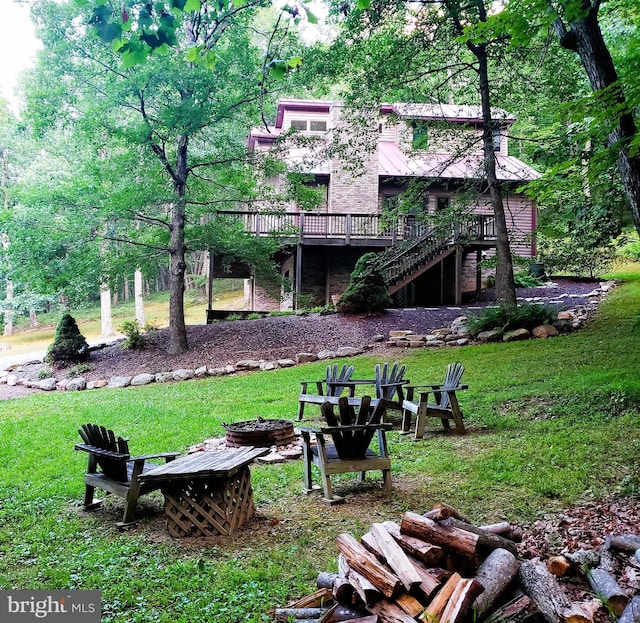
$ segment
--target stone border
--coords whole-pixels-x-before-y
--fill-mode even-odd
[[[201,378],[225,376],[242,372],[273,370],[321,360],[356,356],[364,353],[367,347],[354,347],[347,346],[332,350],[322,350],[317,353],[301,352],[294,359],[264,360],[245,359],[223,367],[210,368],[203,366],[193,369],[184,368],[155,374],[144,373],[133,376],[115,376],[108,380],[88,381],[82,376],[70,379],[58,379],[54,377],[36,380],[20,375],[24,366],[43,363],[40,359],[14,365],[0,372],[0,384],[19,385],[44,391],[78,391],[103,388],[120,388]],[[374,336],[373,342],[381,343],[386,341],[386,348],[429,348],[452,347],[491,342],[507,342],[526,339],[553,337],[582,329],[593,316],[599,303],[617,284],[613,281],[600,283],[599,287],[587,294],[590,303],[575,308],[559,312],[557,320],[551,325],[543,325],[530,332],[524,328],[504,333],[499,330],[481,332],[474,340],[465,327],[466,316],[460,316],[452,321],[451,326],[435,330],[429,335],[419,335],[410,330],[390,330],[388,339],[383,335]],[[108,344],[101,344],[90,348],[94,350],[104,348]]]

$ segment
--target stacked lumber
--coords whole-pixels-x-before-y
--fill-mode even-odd
[[[340,621],[355,623],[454,623],[485,621],[489,623],[600,623],[595,613],[614,613],[620,623],[640,623],[640,595],[630,596],[619,586],[614,576],[616,550],[640,561],[640,536],[608,537],[597,559],[590,557],[588,565],[580,554],[572,558],[557,556],[544,562],[538,558],[522,560],[516,545],[522,535],[518,527],[506,522],[476,527],[453,508],[439,503],[434,509],[423,514],[406,512],[399,523],[387,521],[372,524],[369,530],[358,539],[346,532],[338,535],[336,541],[338,556],[336,573],[322,572],[317,577],[318,590],[313,601],[308,598],[287,608],[275,609],[275,620],[279,622],[312,623],[336,623]],[[593,598],[586,601],[572,599],[557,577],[574,572],[591,585]]]

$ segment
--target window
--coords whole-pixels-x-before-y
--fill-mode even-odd
[[[492,130],[492,139],[493,147],[494,151],[500,151],[501,145],[502,133],[501,128],[497,127]]]
[[[413,121],[412,124],[413,135],[412,138],[412,147],[415,149],[426,150],[428,147],[428,126],[425,122]]]
[[[319,133],[323,133],[327,131],[327,122],[328,121],[324,120],[291,119],[291,127],[299,131],[306,132]]]
[[[318,120],[311,120],[309,123],[309,130],[312,132],[327,132],[327,122]]]
[[[449,197],[439,196],[436,200],[436,212],[440,212],[444,211],[448,209],[450,205],[450,199]]]

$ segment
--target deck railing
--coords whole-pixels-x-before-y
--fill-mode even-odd
[[[422,238],[431,231],[430,227],[410,215],[402,216],[392,223],[376,214],[296,212],[272,212],[226,211],[218,213],[217,217],[242,222],[245,231],[258,236],[277,235],[302,241],[310,239],[344,239],[346,245],[352,239],[364,240],[369,239],[388,240],[390,244],[402,240]],[[455,226],[452,236],[457,239],[474,240],[486,240],[495,239],[495,222],[493,216],[475,215]]]

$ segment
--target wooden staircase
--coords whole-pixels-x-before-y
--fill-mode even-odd
[[[390,248],[380,255],[381,270],[390,295],[392,295],[455,252],[455,238],[450,232],[446,234],[439,234],[434,230],[430,230],[418,238],[398,244]]]

